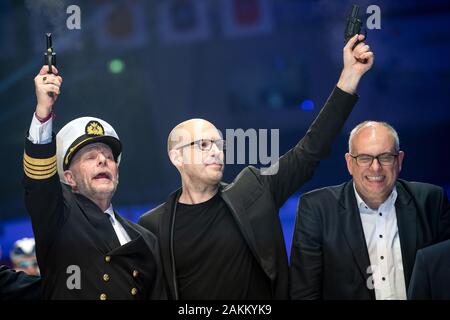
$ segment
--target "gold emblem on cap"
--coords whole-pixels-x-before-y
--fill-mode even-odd
[[[103,136],[104,134],[104,130],[101,124],[97,121],[90,121],[86,126],[85,133],[91,135]]]

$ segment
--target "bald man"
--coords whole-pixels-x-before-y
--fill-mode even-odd
[[[322,110],[302,140],[282,157],[266,174],[251,166],[247,167],[228,185],[221,183],[224,166],[224,142],[215,126],[206,120],[194,119],[183,122],[174,128],[168,137],[168,153],[170,160],[181,175],[181,188],[173,193],[165,203],[142,216],[139,223],[158,235],[165,275],[172,299],[288,299],[288,262],[278,210],[291,195],[311,177],[320,160],[328,155],[333,141],[339,133],[357,100],[356,89],[363,74],[369,70],[373,63],[373,54],[363,41],[352,50],[357,40],[364,40],[362,35],[353,37],[344,48],[344,66],[338,83]],[[368,63],[361,63],[365,58]]]
[[[346,183],[309,192],[301,197],[299,204],[291,251],[290,282],[292,299],[358,299],[401,300],[406,299],[406,294],[410,280],[417,250],[434,243],[450,238],[450,207],[446,193],[442,188],[429,184],[405,181],[398,178],[405,155],[400,149],[399,137],[394,128],[385,122],[366,121],[358,125],[351,131],[349,139],[349,150],[345,155],[348,170],[353,179]]]

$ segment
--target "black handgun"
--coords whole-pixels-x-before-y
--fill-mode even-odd
[[[56,65],[56,54],[53,49],[52,44],[52,34],[50,33],[46,33],[46,37],[47,49],[45,53],[44,54],[45,61],[43,62],[48,65],[48,69],[47,73],[52,75],[52,65]],[[54,97],[54,93],[52,92],[48,92],[49,97]]]
[[[357,34],[361,34],[362,28],[362,22],[359,18],[358,16],[359,12],[359,6],[354,4],[353,6],[352,4],[352,9],[350,15],[347,20],[347,24],[344,33],[344,44],[346,44],[351,38]],[[367,63],[367,59],[356,59],[360,62],[366,64]],[[354,45],[352,49],[354,49],[360,41],[358,40]],[[367,37],[366,30],[364,28],[364,32],[365,40]]]
[[[359,12],[359,6],[354,4],[352,8],[351,12],[347,20],[347,22],[344,34],[344,38],[345,44],[355,35],[357,34],[361,34],[362,26],[362,22],[359,18],[358,16]]]

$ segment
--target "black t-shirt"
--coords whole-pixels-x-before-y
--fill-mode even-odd
[[[174,238],[174,253],[180,298],[185,300],[196,299],[271,299],[270,281],[259,265],[245,241],[228,207],[217,193],[213,198],[203,203],[192,205],[178,203],[175,221]]]

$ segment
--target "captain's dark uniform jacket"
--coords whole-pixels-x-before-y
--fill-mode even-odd
[[[116,214],[117,219],[129,235],[131,241],[121,246],[107,215],[93,202],[84,196],[72,193],[69,187],[60,183],[56,166],[56,151],[55,136],[50,144],[34,144],[25,138],[24,171],[25,204],[31,218],[37,246],[37,258],[43,280],[43,299],[165,299],[166,294],[160,261],[159,248],[156,237],[152,233],[138,225],[122,218]]]
[[[288,299],[288,262],[282,229],[278,214],[279,209],[287,199],[303,184],[312,177],[314,171],[320,160],[324,158],[330,153],[332,143],[341,130],[353,107],[357,100],[357,96],[349,94],[336,87],[320,113],[311,126],[303,139],[293,148],[281,157],[278,163],[278,173],[271,175],[263,175],[261,171],[251,166],[245,167],[230,185],[221,185],[219,192],[221,197],[227,205],[257,262],[271,282],[272,299]],[[173,251],[173,233],[174,215],[181,190],[176,190],[165,203],[145,214],[141,217],[139,224],[150,230],[158,236],[164,271],[169,288],[169,298],[178,299],[177,277]]]

